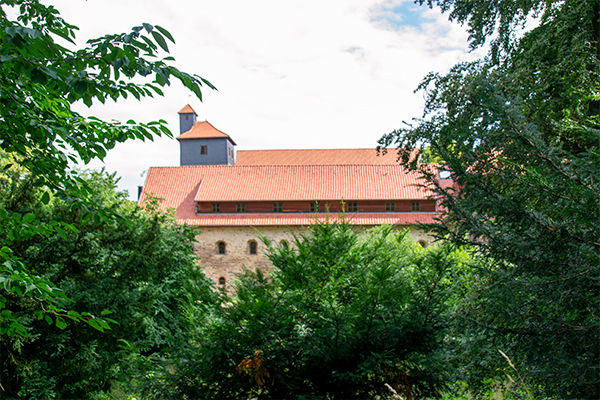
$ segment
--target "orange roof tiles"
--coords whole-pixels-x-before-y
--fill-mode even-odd
[[[176,139],[180,140],[189,139],[195,139],[218,138],[227,138],[233,145],[237,145],[236,144],[229,135],[217,129],[211,124],[207,121],[197,121],[194,125],[190,130],[178,136]]]
[[[373,200],[426,199],[432,193],[419,186],[420,182],[416,174],[407,172],[404,168],[398,165],[345,165],[279,166],[234,166],[213,165],[209,166],[154,167],[149,170],[140,204],[150,195],[165,199],[160,205],[163,210],[174,208],[178,219],[191,225],[226,225],[230,224],[251,225],[294,225],[306,219],[303,215],[237,214],[235,216],[211,214],[203,215],[196,214],[195,201],[241,201],[342,200]],[[396,213],[374,214],[370,213],[358,213],[357,218],[366,218],[375,225],[385,223],[416,223],[419,213],[400,214]]]
[[[178,112],[178,114],[195,113],[193,114],[197,115],[196,113],[190,105],[188,104]]]
[[[368,165],[397,164],[397,154],[393,149],[388,151],[387,154],[379,154],[376,149],[310,149],[306,150],[241,150],[237,152],[236,165],[311,165],[360,164]]]
[[[407,174],[405,169],[398,165],[264,165],[262,166],[243,166],[214,168],[206,168],[202,175],[202,180],[195,197],[196,201],[212,202],[219,201],[287,201],[320,200],[362,200],[423,199],[429,195],[419,185],[416,174],[412,173]]]

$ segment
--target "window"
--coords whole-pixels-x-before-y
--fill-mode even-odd
[[[226,245],[224,242],[220,241],[217,245],[217,253],[221,255],[224,255],[226,252]]]
[[[258,254],[257,253],[257,245],[256,241],[250,241],[249,244],[249,254],[254,255]]]
[[[386,202],[386,212],[394,212],[395,210],[395,202]]]
[[[319,210],[318,206],[318,202],[311,202],[310,205],[310,212],[318,212]]]
[[[200,148],[200,154],[205,155],[207,154],[207,146],[205,145],[201,145]]]
[[[237,203],[237,211],[238,213],[242,213],[246,212],[246,203]]]
[[[413,201],[412,204],[412,208],[411,208],[413,212],[418,211],[420,211],[420,202],[418,201]]]
[[[226,278],[222,276],[218,278],[218,284],[221,285],[221,286],[226,284]]]
[[[439,177],[442,181],[443,180],[451,179],[451,171],[447,170],[440,170],[439,173]]]
[[[212,206],[212,212],[215,213],[219,213],[220,211],[220,203],[213,203]]]
[[[358,210],[357,202],[349,202],[348,204],[347,202],[348,208],[348,212],[357,212]]]
[[[282,212],[282,203],[273,203],[273,212]]]

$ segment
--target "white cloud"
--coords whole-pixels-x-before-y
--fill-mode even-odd
[[[54,0],[56,6],[66,20],[80,27],[79,41],[109,33],[123,32],[143,22],[161,25],[172,33],[178,44],[170,46],[178,68],[205,77],[218,87],[218,92],[205,90],[203,103],[192,97],[179,84],[167,89],[165,98],[147,99],[139,102],[133,99],[113,104],[94,106],[91,110],[78,106],[82,112],[110,119],[149,121],[165,118],[176,136],[179,132],[177,111],[189,102],[202,120],[207,119],[219,129],[231,135],[238,144],[238,149],[322,148],[352,148],[375,147],[378,138],[422,113],[422,94],[412,93],[424,75],[430,71],[444,72],[457,62],[476,58],[478,54],[468,53],[467,35],[462,28],[449,22],[438,11],[415,7],[411,1],[337,0],[256,0],[251,2],[238,0],[202,1],[186,0],[167,2],[163,0],[90,0],[86,1]],[[140,174],[151,166],[178,165],[179,148],[176,140],[161,138],[152,143],[133,142],[120,145],[110,152],[105,161],[106,168],[122,176],[121,186],[135,196],[137,185],[144,184]],[[393,12],[408,10],[407,15],[399,16]]]

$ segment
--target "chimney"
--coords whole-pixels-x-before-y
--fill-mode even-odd
[[[189,104],[182,109],[178,112],[180,119],[180,135],[188,131],[193,127],[196,122],[197,115]]]

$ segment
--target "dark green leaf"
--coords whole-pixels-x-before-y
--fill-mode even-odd
[[[150,32],[157,43],[165,52],[169,52],[167,44],[163,36],[159,33],[155,31]]]

